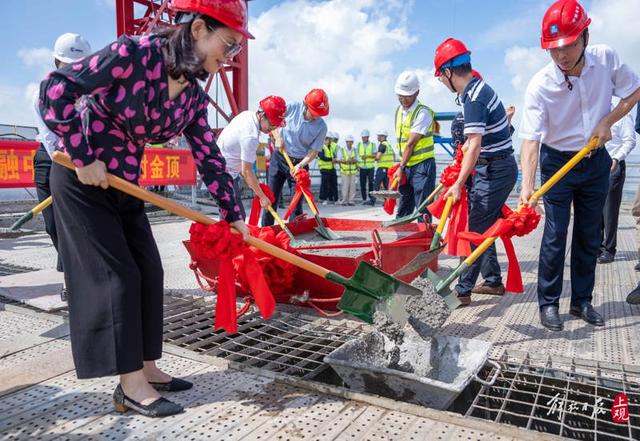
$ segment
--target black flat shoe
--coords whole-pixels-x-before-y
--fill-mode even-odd
[[[604,320],[601,315],[594,310],[593,306],[589,303],[585,303],[581,306],[575,305],[571,305],[569,313],[574,316],[582,319],[586,322],[595,326],[604,326],[605,324]]]
[[[159,391],[173,392],[184,391],[193,387],[193,383],[179,378],[172,378],[170,382],[162,383],[149,382],[150,385],[155,389]]]
[[[131,399],[125,395],[120,384],[116,388],[113,395],[113,401],[116,412],[123,413],[130,409],[135,411],[142,415],[150,417],[164,417],[182,413],[184,409],[183,407],[162,397],[148,405],[144,405]]]
[[[558,310],[558,306],[552,305],[544,306],[540,309],[540,316],[541,324],[548,329],[554,331],[561,331],[563,328],[563,324],[559,316]]]

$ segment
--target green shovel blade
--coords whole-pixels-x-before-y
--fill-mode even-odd
[[[426,274],[426,278],[432,282],[438,293],[444,300],[450,310],[455,310],[461,303],[457,297],[452,291],[448,285],[441,286],[443,281],[436,273],[429,269],[427,269]],[[425,273],[421,274],[424,278]]]
[[[406,300],[411,296],[422,295],[422,291],[393,277],[379,269],[365,262],[360,262],[354,274],[350,279],[346,279],[334,273],[330,273],[327,278],[343,284],[346,288],[337,306],[341,310],[366,322],[373,324],[373,316],[376,311],[380,311],[390,316],[393,321],[401,325],[405,324],[408,319],[408,314],[405,309]],[[339,280],[334,280],[335,276],[339,277]]]

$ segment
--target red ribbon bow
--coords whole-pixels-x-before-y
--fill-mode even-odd
[[[261,209],[260,201],[259,196],[255,195],[252,202],[252,206],[248,224],[253,226],[257,226],[259,220]],[[275,198],[269,186],[265,184],[259,183],[260,187],[272,204],[275,203]]]
[[[245,243],[240,235],[231,233],[230,225],[225,222],[219,222],[208,225],[193,223],[190,228],[191,242],[197,255],[210,259],[216,259],[219,263],[219,269],[215,324],[215,329],[223,329],[231,334],[237,333],[236,292],[236,277],[248,285],[248,292],[251,292],[263,318],[268,319],[275,310],[275,301],[256,257],[249,246]]]
[[[307,195],[309,202],[313,207],[314,212],[318,212],[317,206],[315,204],[313,195],[310,188],[311,186],[311,181],[309,173],[306,169],[299,169],[294,177],[296,181],[295,193],[283,218],[284,220],[288,220],[304,193]]]
[[[465,186],[461,190],[460,198],[451,208],[449,224],[445,238],[446,246],[445,253],[452,256],[467,256],[471,253],[469,242],[464,240],[460,240],[460,233],[465,232],[468,228],[468,196]],[[454,159],[454,162],[445,168],[440,177],[440,182],[447,188],[452,186],[457,180],[461,170],[461,166],[464,156],[462,145],[458,145]],[[429,211],[435,218],[440,218],[446,202],[444,196],[446,192],[442,191],[437,199],[427,207]]]
[[[391,216],[393,214],[396,206],[396,199],[390,198],[385,200],[383,207],[384,211]],[[398,163],[387,169],[387,174],[390,184],[393,184],[393,181],[395,174],[400,166],[400,164]],[[406,183],[406,177],[403,173],[401,180],[401,182],[396,184],[389,189],[394,190],[400,186]]]
[[[461,239],[467,240],[477,245],[481,243],[486,239],[490,237],[500,237],[504,244],[506,253],[508,257],[508,268],[506,290],[515,293],[520,293],[524,292],[521,273],[514,247],[511,240],[512,236],[524,236],[537,228],[541,216],[531,207],[524,207],[518,211],[514,211],[505,205],[502,209],[503,218],[497,220],[485,233],[481,234],[473,232],[464,232],[459,235]]]

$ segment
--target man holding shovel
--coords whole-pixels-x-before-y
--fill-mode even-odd
[[[464,130],[466,151],[457,180],[445,193],[444,198],[453,197],[454,203],[460,200],[462,190],[473,169],[473,181],[469,195],[469,231],[483,233],[501,217],[502,208],[517,180],[517,165],[514,158],[508,116],[502,103],[492,88],[485,83],[479,75],[472,70],[470,52],[462,42],[449,37],[437,47],[435,54],[435,74],[450,91],[456,93],[464,107]],[[472,293],[501,295],[505,292],[494,244],[462,274],[456,287],[455,292],[462,305],[470,305]],[[483,285],[474,287],[481,269],[485,280]]]
[[[626,65],[622,63],[614,49],[604,45],[588,46],[590,20],[582,6],[575,0],[560,0],[551,5],[544,17],[542,24],[541,47],[549,51],[552,61],[533,77],[527,88],[520,132],[521,139],[522,177],[521,203],[535,205],[538,201],[528,201],[533,193],[538,159],[540,154],[541,181],[545,182],[595,136],[600,147],[610,140],[612,125],[630,111],[640,98],[640,78]],[[565,249],[572,204],[574,211],[571,251],[571,298],[570,313],[593,325],[604,326],[604,318],[592,308],[592,294],[594,286],[596,261],[599,250],[601,217],[608,189],[609,173],[612,161],[605,148],[597,148],[581,161],[544,195],[545,225],[540,249],[537,292],[542,325],[553,331],[563,330],[563,323],[559,316],[559,300],[562,290]],[[621,97],[620,103],[611,111],[611,96]]]
[[[269,185],[277,202],[280,197],[283,186],[286,181],[292,182],[296,173],[303,168],[308,170],[309,163],[313,161],[322,149],[327,132],[327,126],[322,117],[327,116],[329,112],[329,101],[324,89],[313,89],[305,97],[303,102],[293,103],[287,106],[286,126],[272,132],[275,138],[276,149],[270,162],[269,175]],[[275,218],[266,210],[262,219],[262,226],[272,226]],[[293,163],[295,169],[291,172],[283,153],[285,149]],[[296,207],[294,215],[302,215],[302,201]],[[277,210],[275,203],[272,207]]]

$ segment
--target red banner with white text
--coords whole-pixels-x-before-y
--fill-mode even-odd
[[[178,150],[162,148],[146,148],[141,163],[141,174],[139,186],[164,185],[196,185],[196,167],[190,150]],[[13,188],[34,187],[34,174],[33,159],[35,152],[39,147],[39,143],[34,141],[8,140],[0,140],[0,188]]]

